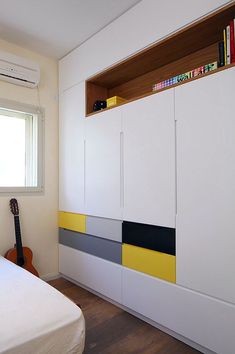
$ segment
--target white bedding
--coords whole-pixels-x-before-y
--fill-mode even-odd
[[[17,354],[64,354],[68,353],[73,354],[81,354],[84,348],[85,334],[85,329],[84,318],[80,308],[55,289],[48,285],[48,284],[0,256],[0,353]]]

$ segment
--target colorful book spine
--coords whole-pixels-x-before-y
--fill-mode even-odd
[[[218,64],[217,62],[213,62],[213,63],[208,64],[203,67],[205,68],[204,71],[205,73],[208,72],[212,71],[218,68]]]
[[[230,48],[230,26],[229,24],[226,28],[226,46],[227,60],[227,64],[230,64],[231,63]]]
[[[192,77],[195,77],[200,75],[204,73],[204,67],[202,66],[198,68],[193,70],[192,73]]]
[[[226,66],[227,64],[227,44],[226,33],[226,29],[223,30],[223,35],[224,49],[224,62]]]
[[[235,19],[231,21],[230,22],[230,49],[231,63],[234,63],[235,61],[235,34],[234,29]]]
[[[217,62],[213,62],[203,66],[201,66],[197,68],[183,74],[178,75],[171,78],[158,83],[153,85],[152,88],[153,91],[157,91],[164,88],[181,82],[200,75],[211,71],[217,68]]]

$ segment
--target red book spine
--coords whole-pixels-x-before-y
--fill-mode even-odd
[[[231,59],[231,63],[235,62],[235,45],[234,28],[234,20],[233,20],[231,21],[230,22],[230,47]]]

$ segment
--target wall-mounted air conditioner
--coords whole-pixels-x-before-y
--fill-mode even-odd
[[[7,81],[11,83],[29,87],[33,88],[38,86],[40,79],[40,69],[38,64],[34,62],[24,58],[16,56],[12,54],[2,51],[0,51],[0,80]]]

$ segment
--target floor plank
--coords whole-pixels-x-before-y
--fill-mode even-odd
[[[80,287],[79,287],[65,279],[61,278],[48,282],[50,284],[72,300],[81,306],[86,322],[86,342],[84,354],[199,354],[200,352],[190,347],[174,338],[131,315],[121,309]]]

